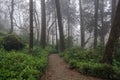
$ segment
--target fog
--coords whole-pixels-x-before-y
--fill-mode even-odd
[[[81,42],[81,35],[80,31],[81,29],[80,18],[79,0],[70,0],[70,2],[68,3],[69,0],[60,0],[61,10],[62,17],[63,21],[64,35],[66,39],[68,36],[68,24],[70,27],[70,36],[72,36],[72,38],[75,44],[74,45],[80,46]],[[28,35],[29,37],[29,0],[14,0],[14,4],[13,19],[14,33],[20,34],[23,35]],[[93,41],[93,35],[94,17],[95,11],[94,0],[84,0],[83,2],[82,0],[82,5],[83,13],[82,11],[83,21],[83,25],[85,28],[85,41],[88,41],[86,45],[92,46],[91,45],[91,44]],[[0,31],[4,31],[3,30],[7,33],[8,33],[11,27],[10,14],[12,9],[11,4],[12,6],[11,1],[13,0],[0,0]],[[51,30],[53,29],[49,30],[51,25],[54,29],[55,27],[55,23],[52,25],[53,22],[54,22],[55,18],[54,8],[55,8],[54,0],[46,0],[46,23],[47,27],[46,31],[48,35],[49,33],[48,39],[49,37],[49,43],[53,44],[52,43],[52,37],[54,37],[54,44],[56,44],[55,38],[56,36],[54,32],[55,32],[55,29]],[[33,20],[34,26],[34,35],[36,39],[39,32],[39,34],[41,34],[41,5],[40,0],[34,0],[34,22]],[[107,40],[107,34],[108,34],[110,30],[112,9],[111,2],[111,0],[105,0],[103,6],[104,4],[104,12],[103,14],[105,25],[103,25],[108,27],[105,27],[106,31],[106,32],[102,33],[104,34],[106,38],[105,40]],[[101,10],[102,4],[100,0],[99,4],[98,17],[98,30],[101,34],[100,30],[102,25],[101,20],[101,14],[102,16]],[[69,12],[67,8],[69,4],[69,10]],[[68,23],[68,18],[69,20],[69,25]],[[56,34],[59,36],[59,33]],[[39,39],[40,41],[40,36]],[[89,42],[88,40],[89,38]],[[59,40],[59,37],[58,38]]]

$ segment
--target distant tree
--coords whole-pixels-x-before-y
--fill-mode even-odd
[[[30,7],[29,11],[30,9],[30,27],[29,30],[30,28],[30,32],[29,45],[29,51],[30,53],[33,49],[33,0],[30,0],[30,4],[29,2],[30,6],[28,7]]]
[[[103,45],[104,47],[105,43],[105,38],[107,34],[108,34],[110,30],[111,20],[111,8],[110,8],[106,10],[105,11],[106,7],[106,1],[104,0],[100,0],[99,3],[99,13],[98,17],[99,15],[98,22],[98,36],[100,37],[100,41],[101,45]]]
[[[107,35],[110,29],[110,25],[111,21],[110,22],[111,16],[111,6],[108,7],[108,3],[110,6],[110,2],[109,4],[108,1],[111,2],[108,0],[109,1],[103,0],[99,0],[99,1],[98,5],[99,4],[97,16],[98,16],[97,23],[97,37],[96,39],[98,44],[98,40],[99,41],[98,39],[100,38],[100,42],[102,43],[106,43],[105,42],[106,33]],[[92,37],[93,39],[95,34],[93,34],[95,30],[95,21],[96,23],[95,19],[96,21],[95,16],[95,7],[94,3],[95,5],[95,0],[82,0],[82,5],[83,3],[82,7],[83,5],[82,11],[83,15],[82,13],[83,21],[83,25],[85,29],[85,34],[88,33],[86,34],[90,36],[88,37],[86,36],[85,42],[85,46],[91,39]],[[94,44],[94,39],[93,42]]]
[[[66,31],[64,33],[65,37],[68,37],[66,43],[66,47],[68,47],[68,48],[72,46],[71,41],[73,40],[69,40],[71,39],[69,38],[73,36],[73,31],[71,30],[76,29],[75,26],[77,26],[79,21],[78,22],[79,17],[78,19],[79,16],[75,13],[77,13],[76,4],[74,0],[60,0],[60,5],[62,17],[62,21],[64,21],[62,23],[64,28],[62,29]],[[55,4],[55,0],[47,0],[46,4],[47,6],[47,14],[48,16],[47,17],[49,17],[49,16],[50,15],[54,12],[56,12],[56,10],[54,9],[56,5]],[[51,17],[50,19],[48,18],[49,22],[49,24],[53,23],[51,21],[53,20],[51,19],[56,17]],[[48,28],[50,29],[49,26]]]
[[[64,42],[65,44],[64,39],[63,27],[62,20],[61,9],[59,0],[55,0],[56,6],[57,15],[58,21],[59,30],[60,36],[60,50],[63,51],[64,51],[65,47],[65,46]]]
[[[70,37],[72,36],[71,31],[72,27],[71,23],[72,25],[72,22],[71,17],[72,19],[71,15],[73,15],[72,11],[70,10],[72,10],[71,3],[70,1],[72,0],[66,0],[66,4],[63,8],[62,6],[62,14],[64,14],[64,18],[67,24],[66,31],[67,39],[65,43],[67,48],[70,48],[72,46]],[[63,4],[61,5],[64,5],[64,2],[62,1]],[[65,10],[66,10],[66,11],[65,12]],[[74,22],[74,21],[73,20],[73,22]]]
[[[45,0],[41,0],[41,15],[42,13],[41,19],[42,23],[41,24],[41,29],[42,27],[41,32],[41,39],[40,44],[42,48],[45,48],[46,44],[46,11],[45,4]]]
[[[34,4],[34,18],[35,26],[36,38],[37,39],[36,42],[37,44],[39,42],[40,36],[40,28],[39,23],[40,25],[39,17],[36,7],[36,2],[35,0],[33,6]]]
[[[92,34],[94,30],[94,23],[95,25],[94,20],[95,22],[94,15],[94,10],[95,12],[94,6],[95,8],[94,4],[94,0],[82,0],[82,6],[81,4],[82,10],[81,8],[82,12],[81,10],[82,14],[81,12],[82,15],[79,15],[83,17],[79,18],[83,20],[79,20],[82,22],[82,27],[81,25],[82,28],[80,32],[82,32],[83,36],[82,34],[81,37],[84,37],[84,39],[80,41],[83,41],[81,42],[83,46],[84,44],[84,48],[85,46],[89,41],[92,37],[93,39]],[[89,34],[88,38],[86,35],[86,39],[85,36],[86,32],[88,36]],[[84,42],[84,43],[83,44],[83,42]]]
[[[61,12],[63,20],[63,25],[66,27],[63,29],[66,29],[65,33],[67,34],[65,34],[67,39],[66,42],[66,47],[68,48],[72,47],[73,44],[72,43],[73,39],[72,39],[74,31],[73,33],[73,28],[75,31],[76,27],[74,26],[77,26],[79,21],[78,22],[79,17],[78,19],[79,16],[75,13],[77,13],[76,4],[74,0],[62,0],[60,1],[61,5],[60,3],[61,7]]]
[[[110,34],[109,39],[106,45],[104,54],[103,59],[102,58],[103,63],[112,64],[113,60],[113,54],[115,50],[115,45],[118,41],[120,36],[120,2],[119,0],[118,5],[115,17],[113,21],[111,30]]]

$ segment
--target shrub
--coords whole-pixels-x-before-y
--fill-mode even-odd
[[[120,65],[120,62],[116,60],[114,60],[113,65],[104,64],[100,63],[101,57],[102,59],[102,53],[101,55],[99,51],[99,54],[97,50],[100,50],[98,49],[94,50],[86,49],[82,49],[73,48],[65,50],[65,52],[60,55],[63,56],[65,60],[65,61],[69,63],[71,69],[75,69],[79,71],[81,73],[89,75],[98,77],[103,78],[105,78],[111,80],[120,80],[120,67],[119,69]]]
[[[114,76],[113,74],[113,79],[116,80],[120,80],[120,67],[114,66],[113,68],[115,72]]]
[[[105,64],[98,64],[93,66],[93,71],[92,71],[94,76],[97,76],[98,77],[112,79],[113,78],[113,74],[115,74],[115,72],[112,66]]]
[[[119,69],[115,70],[112,66],[105,64],[98,63],[88,62],[78,62],[74,60],[73,61],[68,64],[70,64],[70,68],[75,69],[76,69],[81,73],[88,75],[90,75],[102,78],[111,79],[119,80],[120,79],[119,74],[120,76],[119,72],[120,70]]]
[[[25,47],[24,46],[24,45],[21,40],[19,36],[15,35],[8,35],[4,37],[3,40],[3,45],[4,49],[8,51],[15,50],[20,50]]]
[[[71,60],[67,62],[70,64],[70,68],[72,69],[76,68],[76,60]]]
[[[76,48],[78,49],[72,48],[70,49],[66,49],[65,52],[60,55],[64,56],[65,60],[68,61],[74,59],[78,61],[87,61],[100,62],[101,56],[101,54],[96,54],[93,50],[89,49],[80,49]]]
[[[4,31],[0,31],[0,37],[3,36],[7,35],[6,34],[6,32]]]
[[[48,57],[47,59],[48,53],[47,51],[42,52],[44,51],[40,52],[42,51],[38,51],[36,56],[34,55],[35,56],[28,54],[26,54],[22,52],[18,52],[14,51],[10,52],[1,51],[0,54],[0,73],[3,73],[1,74],[0,75],[0,80],[35,80],[41,76],[43,75],[43,73],[45,70],[48,63]]]

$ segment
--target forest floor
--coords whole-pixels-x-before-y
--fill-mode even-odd
[[[57,54],[51,54],[49,57],[49,61],[48,68],[45,73],[45,74],[42,78],[41,80],[103,80],[101,79],[100,79],[93,77],[83,75],[78,72],[74,70],[69,69],[69,65],[65,62],[63,58],[62,58]]]

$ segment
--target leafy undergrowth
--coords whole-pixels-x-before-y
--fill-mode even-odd
[[[94,76],[102,78],[105,78],[111,80],[120,80],[120,67],[119,69],[120,65],[119,66],[120,62],[116,61],[114,61],[113,66],[106,64],[104,64],[100,63],[101,57],[102,59],[102,54],[98,53],[95,51],[88,49],[82,49],[73,48],[65,50],[65,52],[60,55],[63,56],[65,60],[65,61],[69,63],[71,69],[75,69],[77,70],[81,73],[88,75]]]
[[[48,48],[44,50],[38,48],[34,50],[33,53],[34,54],[30,54],[26,53],[27,51],[28,50],[21,51],[17,52],[19,51],[15,51],[7,52],[3,50],[0,51],[0,80],[35,80],[41,76],[42,76],[45,70],[48,63],[48,53],[50,49]]]

